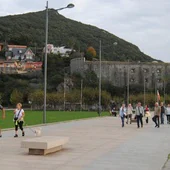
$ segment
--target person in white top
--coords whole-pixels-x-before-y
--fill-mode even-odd
[[[131,104],[129,104],[127,110],[127,117],[126,115],[127,120],[126,124],[128,124],[130,118],[130,125],[132,122],[132,120],[133,108]]]
[[[167,124],[170,124],[170,104],[168,104],[166,110],[167,122]]]
[[[18,137],[18,126],[22,132],[22,136],[25,136],[25,133],[23,128],[24,120],[25,113],[23,109],[22,110],[22,105],[23,104],[19,103],[16,105],[16,109],[14,111],[14,116],[15,130],[15,137],[14,135],[15,138]]]

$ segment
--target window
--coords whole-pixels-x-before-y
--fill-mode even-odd
[[[133,69],[135,68],[131,69],[131,73],[135,73],[135,69]]]
[[[130,82],[134,83],[132,82],[135,82],[135,80],[136,79],[132,78],[131,77]]]
[[[157,69],[156,71],[157,73],[161,73],[161,69]]]
[[[143,71],[145,73],[149,72],[148,71],[148,69],[144,68]]]
[[[148,83],[148,78],[145,78],[145,82]]]

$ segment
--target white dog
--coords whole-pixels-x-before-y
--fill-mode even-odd
[[[34,133],[36,137],[40,137],[41,135],[42,129],[40,127],[35,129],[29,128],[33,133]]]

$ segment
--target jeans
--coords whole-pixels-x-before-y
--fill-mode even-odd
[[[161,115],[161,124],[164,124],[164,113],[161,113],[160,117]]]
[[[170,124],[170,115],[167,115],[167,124]]]
[[[160,125],[159,117],[160,116],[156,115],[153,117],[153,121],[155,122],[155,127],[159,127]]]
[[[125,116],[121,117],[122,125],[123,128],[124,126],[124,117]]]
[[[138,115],[136,116],[137,120],[137,126],[139,129],[141,123],[141,127],[143,127],[143,122],[142,117],[144,116],[140,115]]]
[[[147,116],[146,121],[147,125],[149,122],[149,118]]]

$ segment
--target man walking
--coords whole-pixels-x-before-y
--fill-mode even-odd
[[[164,104],[162,101],[160,105],[161,107],[161,115],[160,113],[161,120],[161,124],[165,124],[164,123],[165,109]]]
[[[120,115],[122,124],[122,127],[124,127],[124,119],[126,115],[126,111],[125,104],[122,104],[122,108],[121,106],[119,114]]]
[[[155,123],[155,127],[159,128],[160,127],[160,123],[159,119],[161,112],[161,107],[160,107],[158,102],[155,103],[154,114],[153,120]]]
[[[136,114],[137,124],[137,128],[140,128],[140,123],[141,125],[142,129],[143,127],[143,120],[142,119],[144,115],[144,109],[141,105],[141,102],[138,102],[135,112]]]
[[[0,110],[2,110],[2,119],[6,118],[5,117],[5,110],[1,104],[0,106]],[[1,127],[0,130],[0,137],[2,137],[1,131]]]

